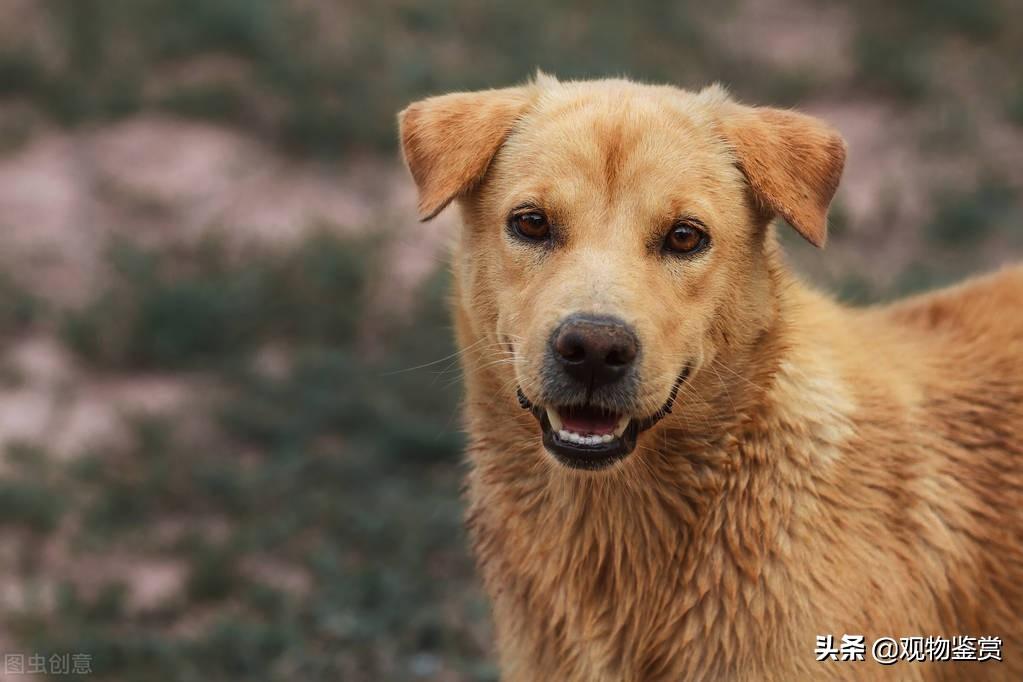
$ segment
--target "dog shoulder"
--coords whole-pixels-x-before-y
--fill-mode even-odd
[[[1017,265],[986,275],[973,278],[951,287],[905,299],[882,309],[883,317],[890,321],[928,332],[950,332],[956,335],[984,336],[993,339],[1023,338],[1023,265]]]

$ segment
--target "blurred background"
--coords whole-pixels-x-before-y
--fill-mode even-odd
[[[1015,0],[743,0],[591,4],[575,1],[132,0],[0,0],[0,652],[88,654],[94,680],[497,680],[487,602],[474,575],[461,525],[459,377],[446,310],[445,246],[454,211],[425,226],[414,219],[414,188],[399,163],[394,113],[410,101],[433,93],[520,83],[540,67],[563,78],[620,75],[693,87],[720,80],[746,102],[799,107],[833,122],[850,142],[849,163],[833,212],[828,250],[818,252],[782,231],[794,268],[851,303],[871,303],[943,283],[1023,257],[1023,11]]]

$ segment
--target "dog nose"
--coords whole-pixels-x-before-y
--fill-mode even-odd
[[[616,382],[626,375],[631,368],[638,352],[638,342],[633,330],[623,321],[614,317],[573,315],[565,319],[558,328],[551,339],[555,356],[568,375],[590,387],[598,387]]]

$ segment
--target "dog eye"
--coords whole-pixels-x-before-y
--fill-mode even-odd
[[[691,255],[700,251],[705,248],[709,241],[709,237],[704,230],[688,222],[679,222],[674,225],[664,241],[664,249],[668,252],[685,255]]]
[[[515,234],[527,240],[534,241],[544,241],[548,239],[550,235],[550,225],[546,216],[541,211],[529,211],[515,214],[509,218],[509,227]]]

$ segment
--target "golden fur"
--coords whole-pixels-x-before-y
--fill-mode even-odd
[[[500,663],[504,680],[1019,680],[1023,678],[1023,272],[1019,267],[892,305],[853,310],[813,291],[786,271],[770,222],[779,213],[810,242],[824,244],[826,212],[844,163],[844,142],[828,125],[797,113],[741,106],[716,87],[697,93],[620,81],[562,83],[543,75],[523,87],[431,98],[411,105],[400,117],[403,152],[420,192],[424,220],[457,197],[464,221],[454,252],[454,309],[466,380],[466,423],[469,436],[468,523],[496,622]],[[544,451],[535,419],[516,403],[515,388],[537,397],[539,356],[556,321],[578,310],[619,314],[635,327],[643,346],[641,404],[652,409],[662,404],[683,361],[695,367],[670,416],[640,436],[638,450],[606,472],[584,472],[561,467]],[[868,643],[881,636],[1001,636],[1004,662],[875,664]],[[566,242],[542,258],[505,236],[505,215],[522,199],[541,204],[567,233]],[[681,213],[701,216],[713,243],[705,257],[685,262],[659,257],[649,248]],[[815,661],[815,636],[867,635],[867,662]]]

